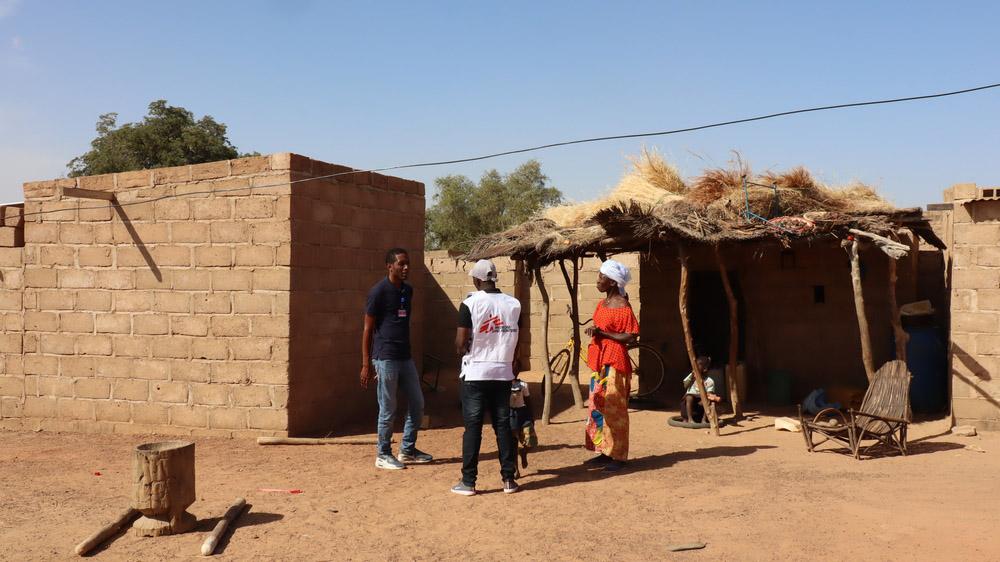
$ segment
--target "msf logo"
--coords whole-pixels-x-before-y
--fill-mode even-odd
[[[478,329],[478,333],[503,333],[516,332],[517,328],[506,325],[498,315],[494,315],[481,323]]]

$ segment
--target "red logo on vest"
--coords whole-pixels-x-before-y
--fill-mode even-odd
[[[512,332],[514,329],[503,322],[499,315],[495,315],[482,322],[479,327],[478,333],[480,333]]]

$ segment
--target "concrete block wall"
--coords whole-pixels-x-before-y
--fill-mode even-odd
[[[424,309],[416,303],[423,303],[425,283],[423,270],[424,184],[374,173],[352,173],[351,169],[293,155],[290,162],[292,185],[290,204],[292,228],[290,234],[291,258],[290,299],[292,315],[289,414],[289,431],[295,434],[320,433],[342,429],[344,422],[374,429],[378,406],[372,389],[363,392],[359,386],[363,316],[368,289],[386,275],[385,251],[398,246],[408,250],[412,266],[409,282],[414,288],[416,301],[411,320],[411,340],[414,358],[419,366],[422,355]]]
[[[376,402],[372,392],[358,389],[361,317],[368,288],[385,274],[384,253],[390,246],[410,249],[418,298],[422,289],[423,185],[409,180],[358,171],[287,153],[212,163],[24,184],[26,223],[18,210],[0,209],[0,329],[0,427],[78,431],[233,436],[323,432],[375,416]],[[420,360],[422,312],[418,306],[413,321],[415,356]],[[117,207],[97,197],[114,193]]]
[[[28,428],[108,432],[234,435],[247,434],[283,434],[287,429],[289,276],[289,156],[276,155],[168,168],[24,184],[26,211],[23,290],[24,392],[20,424]],[[116,194],[119,206],[113,207],[103,200],[76,196],[74,189]]]
[[[952,387],[952,413],[956,424],[971,424],[987,429],[1000,429],[1000,200],[981,197],[981,188],[975,184],[958,184],[945,191],[945,201],[953,203],[950,228],[945,229],[950,238],[951,278],[951,320],[950,367]]]
[[[22,293],[24,280],[23,269],[23,238],[24,226],[23,205],[0,205],[0,428],[5,418],[20,418],[23,411],[25,385],[24,378],[22,350],[23,338],[23,308]]]

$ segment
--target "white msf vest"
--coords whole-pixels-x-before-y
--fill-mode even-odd
[[[472,321],[472,341],[469,352],[462,359],[463,370],[462,376],[469,380],[479,379],[479,372],[484,367],[493,367],[476,363],[496,363],[505,364],[511,373],[503,378],[508,380],[514,376],[511,368],[518,339],[518,325],[521,309],[520,302],[514,297],[501,293],[489,293],[482,291],[473,292],[463,303],[470,309]]]

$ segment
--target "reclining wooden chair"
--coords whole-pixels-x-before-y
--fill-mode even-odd
[[[837,442],[848,448],[856,459],[859,459],[864,441],[875,441],[864,447],[865,452],[875,446],[882,445],[906,455],[906,433],[910,415],[909,390],[911,376],[904,361],[895,360],[886,363],[875,373],[859,410],[848,410],[847,416],[835,408],[824,409],[811,420],[805,420],[799,405],[799,415],[803,434],[808,449],[811,453],[816,446],[829,440]],[[822,435],[822,439],[814,443],[814,434]]]

